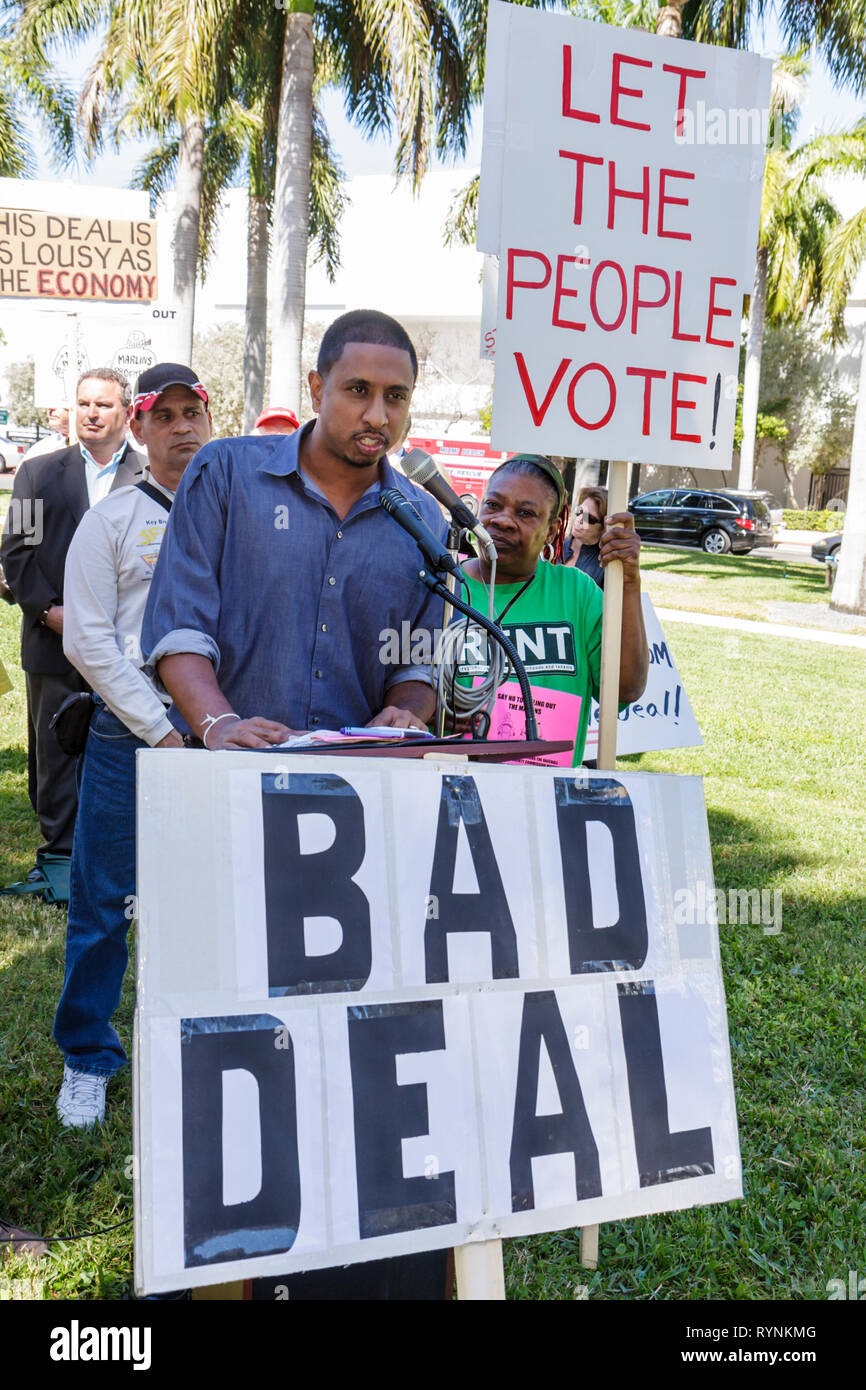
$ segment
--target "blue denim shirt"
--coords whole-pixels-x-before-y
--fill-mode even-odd
[[[388,664],[396,648],[388,630],[404,636],[398,655],[411,663],[409,633],[441,627],[443,605],[416,577],[425,562],[416,544],[379,505],[379,482],[362,496],[342,522],[321,492],[298,471],[301,430],[292,435],[220,440],[205,445],[191,461],[181,479],[151,584],[140,640],[151,671],[164,655],[195,652],[213,660],[221,690],[241,717],[263,716],[300,729],[365,723],[382,708],[386,691],[400,681],[427,679],[427,666]],[[448,529],[437,502],[382,460],[381,485],[395,487],[411,499],[433,533],[444,541]]]

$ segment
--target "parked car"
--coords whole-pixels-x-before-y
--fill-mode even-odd
[[[13,471],[27,450],[28,446],[24,444],[14,442],[0,434],[0,473],[5,473]]]
[[[695,488],[662,489],[635,497],[628,504],[635,518],[635,528],[642,539],[685,545],[697,545],[710,554],[745,553],[760,545],[773,545],[773,526],[768,506],[760,495]]]
[[[822,536],[811,545],[811,552],[812,558],[822,563],[826,563],[831,559],[837,559],[842,540],[842,531],[820,535]]]
[[[777,527],[782,525],[783,517],[783,505],[771,492],[763,490],[742,491],[734,489],[720,488],[715,491],[724,496],[747,498],[756,498],[762,500],[768,508],[773,526]]]

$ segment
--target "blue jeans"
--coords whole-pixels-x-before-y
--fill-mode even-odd
[[[94,708],[84,756],[72,853],[64,986],[54,1022],[54,1038],[73,1070],[110,1076],[126,1063],[126,1055],[110,1019],[119,1004],[124,974],[128,963],[127,934],[132,920],[136,877],[135,854],[135,751],[146,746],[100,702]]]

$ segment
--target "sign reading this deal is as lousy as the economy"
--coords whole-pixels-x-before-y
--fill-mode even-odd
[[[53,299],[70,301],[149,302],[158,298],[157,255],[157,223],[150,220],[131,221],[111,218],[70,215],[23,209],[0,208],[0,297]]]

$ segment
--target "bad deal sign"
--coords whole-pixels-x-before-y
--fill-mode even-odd
[[[674,893],[713,881],[700,780],[474,766],[232,753],[169,757],[146,752],[139,756],[139,976],[136,1066],[136,1262],[138,1287],[151,1291],[329,1266],[720,1201],[741,1195],[738,1142],[716,928],[707,920],[676,926]]]
[[[491,2],[489,20],[478,247],[500,257],[492,441],[495,447],[703,468],[729,466],[733,436],[743,295],[752,292],[772,63],[754,56]]]

